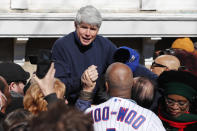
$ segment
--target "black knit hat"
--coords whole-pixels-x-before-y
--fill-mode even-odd
[[[4,77],[9,85],[12,82],[16,82],[21,81],[23,82],[27,81],[27,80],[30,76],[29,72],[27,72],[19,65],[15,63],[0,63],[0,75]]]
[[[159,87],[164,89],[164,95],[173,94],[175,94],[183,96],[187,98],[188,100],[193,101],[197,96],[197,77],[190,73],[191,72],[179,71],[175,71],[171,70],[173,71],[165,71],[160,75],[158,79],[158,83]]]

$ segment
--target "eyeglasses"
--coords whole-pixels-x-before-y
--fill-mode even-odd
[[[167,105],[172,106],[175,104],[176,104],[180,107],[183,107],[189,104],[189,102],[187,101],[183,101],[179,100],[181,101],[176,101],[172,99],[165,97],[165,101]]]
[[[157,63],[154,61],[151,66],[151,68],[158,67],[169,68],[167,66]]]
[[[175,50],[177,49],[173,48],[169,48],[169,49],[160,50],[155,52],[153,56],[154,58],[154,59],[159,56],[162,55],[175,55]]]

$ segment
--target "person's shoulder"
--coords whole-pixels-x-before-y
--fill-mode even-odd
[[[126,99],[127,101],[131,101],[129,102],[133,104],[131,105],[130,103],[129,108],[144,116],[148,118],[152,118],[150,117],[155,116],[157,117],[155,113],[149,109],[143,107],[139,105],[134,101],[131,99]],[[133,108],[130,108],[131,107]]]
[[[98,105],[91,106],[91,107],[85,110],[85,113],[88,113],[96,109],[103,107],[110,104],[107,103],[109,103],[111,99],[109,99],[109,100],[105,102]]]
[[[163,124],[160,118],[154,113],[153,112],[148,122],[147,129],[148,131],[151,130],[149,131],[155,130],[163,131],[167,130],[165,129]]]
[[[146,127],[146,130],[149,131],[156,130],[160,129],[158,130],[163,131],[165,130],[163,126],[162,122],[156,114],[152,111],[148,109],[136,104],[137,105],[133,106],[132,111],[136,112],[136,114],[138,114],[140,119],[144,120],[145,124],[144,127]]]
[[[138,64],[138,67],[137,65],[136,69],[133,73],[134,77],[138,77],[141,76],[146,77],[152,80],[157,80],[158,76],[149,69],[143,65],[142,64]]]
[[[107,38],[100,35],[97,35],[95,40],[98,41],[99,41],[104,44],[109,43],[109,44],[113,44],[112,41]]]
[[[146,124],[145,124],[147,128],[148,131],[154,130],[158,130],[159,129],[160,131],[164,131],[165,129],[163,125],[161,120],[160,119],[154,112],[150,110],[145,108],[138,105],[139,106],[135,106],[133,110],[135,110],[137,114],[138,114],[143,118],[144,118]]]
[[[141,112],[142,114],[141,115],[145,117],[148,124],[149,122],[149,125],[148,126],[152,127],[156,127],[160,129],[162,130],[160,131],[162,131],[163,128],[164,129],[162,122],[158,116],[156,115],[158,114],[156,114],[152,111],[148,109],[144,108],[140,106],[143,110]],[[138,111],[140,110],[139,108]]]
[[[58,44],[62,44],[66,42],[70,43],[70,41],[74,39],[74,32],[72,32],[62,37],[58,38],[55,42],[56,46]]]
[[[96,39],[95,37],[95,44],[96,42],[95,46],[98,48],[102,48],[100,49],[105,50],[109,51],[109,49],[111,53],[111,51],[114,52],[115,51],[117,47],[116,46],[112,41],[107,38],[100,35],[97,35]]]

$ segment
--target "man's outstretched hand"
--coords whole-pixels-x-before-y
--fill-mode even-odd
[[[96,79],[97,81],[98,75],[97,66],[93,65],[92,65],[87,68],[89,69],[86,69],[82,75],[81,80],[83,87],[83,91],[91,92],[93,91],[96,84]]]

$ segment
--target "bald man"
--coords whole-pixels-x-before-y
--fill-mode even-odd
[[[106,81],[105,83],[108,93],[109,91],[110,96],[119,97],[128,99],[131,98],[131,94],[130,92],[133,85],[133,74],[131,70],[127,65],[120,63],[117,62],[117,63],[112,64],[107,70],[105,77]]]
[[[156,130],[163,131],[165,130],[160,119],[151,111],[140,106],[136,104],[136,102],[130,99],[131,97],[131,91],[133,83],[133,74],[130,68],[126,65],[122,63],[117,62],[112,64],[111,64],[108,68],[106,72],[106,80],[105,84],[106,84],[107,91],[111,97],[109,100],[99,105],[89,108],[84,112],[86,113],[90,113],[92,117],[94,124],[94,130],[97,131],[130,131],[134,130],[141,131],[147,130],[148,131],[152,131]]]
[[[178,58],[174,56],[170,55],[160,55],[162,56],[158,56],[154,61],[152,64],[151,69],[151,71],[159,76],[163,71],[174,70],[178,70],[178,69],[180,66],[180,62]]]

